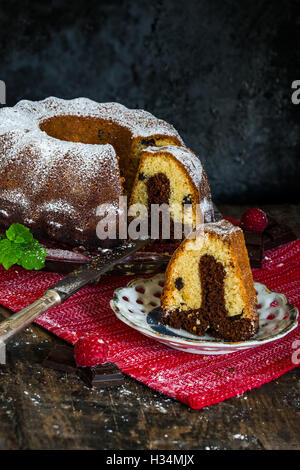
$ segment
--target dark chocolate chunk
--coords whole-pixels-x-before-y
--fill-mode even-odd
[[[112,363],[105,363],[92,368],[78,368],[77,374],[85,383],[89,387],[103,388],[122,385],[124,382],[124,377],[122,373],[116,365]]]
[[[74,359],[73,350],[73,346],[65,345],[56,345],[50,352],[42,364],[43,366],[66,373],[70,375],[79,377],[87,386],[101,388],[120,385],[124,383],[124,377],[122,373],[116,365],[112,363],[103,364],[92,368],[88,367],[78,367]]]
[[[145,174],[141,172],[140,174],[139,172],[138,179],[141,181],[147,180],[145,179],[147,178]]]
[[[275,221],[268,225],[264,232],[264,249],[267,250],[272,249],[286,243],[296,240],[296,236],[290,227],[284,224],[280,224]]]
[[[175,286],[177,290],[181,290],[184,286],[184,285],[183,281],[181,277],[178,277],[175,281]]]
[[[44,360],[42,364],[45,367],[65,372],[72,375],[76,375],[77,366],[74,359],[73,350],[73,346],[63,345],[56,345],[50,352]]]
[[[251,268],[261,268],[264,255],[264,251],[269,250],[290,242],[297,238],[289,226],[282,224],[278,223],[274,218],[269,217],[269,223],[264,232],[258,232],[244,231],[244,235],[250,261]]]
[[[105,131],[100,129],[98,131],[98,138],[101,139],[102,139],[105,133]]]
[[[250,264],[252,268],[262,268],[262,262],[264,255],[264,247],[263,242],[264,236],[262,232],[244,231],[245,242],[247,247]]]
[[[262,232],[244,231],[244,236],[246,244],[261,246],[263,242],[263,234]]]
[[[150,146],[155,145],[155,140],[153,139],[142,139],[140,142],[141,145],[146,146]]]
[[[247,245],[248,254],[250,262],[250,266],[253,268],[261,268],[264,255],[263,245],[258,246],[252,245]]]
[[[184,195],[183,201],[183,205],[188,204],[193,204],[192,196],[189,194],[185,196]]]

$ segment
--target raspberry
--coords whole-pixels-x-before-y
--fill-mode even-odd
[[[227,216],[223,216],[223,220],[224,219],[228,221],[233,225],[236,226],[240,226],[240,220],[237,219],[232,217]]]
[[[96,334],[87,334],[79,338],[80,339],[75,343],[74,352],[74,357],[76,362],[78,366],[85,367],[93,367],[99,364],[106,362],[107,357],[108,353],[108,347],[106,343]]]
[[[253,208],[248,210],[242,215],[241,222],[241,226],[244,230],[258,232],[263,232],[267,226],[268,225],[268,221],[267,216],[261,209],[257,208]]]

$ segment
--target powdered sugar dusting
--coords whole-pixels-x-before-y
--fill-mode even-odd
[[[145,151],[149,152],[154,153],[161,151],[169,153],[175,157],[187,170],[193,181],[197,189],[199,189],[202,179],[203,172],[203,168],[199,158],[191,151],[185,147],[177,146],[169,145],[171,146],[158,147],[152,146],[147,148]]]
[[[50,168],[55,168],[67,152],[71,153],[78,171],[83,175],[87,173],[93,174],[94,166],[102,159],[107,167],[111,167],[113,170],[118,169],[118,165],[115,151],[112,145],[85,144],[78,142],[73,142],[56,139],[48,135],[40,129],[40,123],[54,116],[86,116],[109,120],[129,128],[133,136],[147,137],[151,135],[165,134],[176,137],[181,140],[176,130],[169,124],[156,118],[146,111],[140,110],[131,110],[118,103],[110,103],[100,104],[85,98],[79,98],[71,100],[63,100],[58,98],[50,97],[42,101],[34,102],[25,100],[21,101],[12,108],[4,108],[0,110],[0,136],[4,136],[2,147],[2,152],[6,158],[1,158],[1,166],[3,170],[25,150],[30,148],[36,155],[32,165],[34,167],[33,178],[37,180],[38,184],[42,184],[44,178],[48,176]]]
[[[214,220],[214,213],[212,203],[208,198],[204,197],[200,203],[200,207],[202,211],[203,214],[205,214],[205,218],[207,222],[210,222]]]
[[[70,204],[60,199],[56,199],[58,200],[52,200],[43,204],[42,208],[47,211],[61,212],[65,212],[70,214],[75,213],[75,208]]]
[[[147,137],[154,135],[167,135],[176,137],[180,141],[182,141],[179,135],[172,125],[155,117],[150,113],[146,111],[138,109],[129,109],[118,103],[98,103],[92,100],[82,97],[70,100],[65,100],[54,97],[49,97],[44,100],[35,102],[24,100],[20,101],[13,109],[16,114],[22,113],[26,116],[27,114],[29,120],[34,121],[39,124],[43,121],[55,116],[85,116],[112,121],[122,126],[128,127],[134,137],[142,136]]]
[[[242,232],[242,230],[237,226],[235,226],[228,221],[224,219],[223,219],[213,223],[208,223],[204,225],[204,232],[207,233],[213,232],[220,236],[225,237],[235,232]]]

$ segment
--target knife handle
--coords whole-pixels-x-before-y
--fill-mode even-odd
[[[33,320],[41,314],[47,311],[52,307],[60,305],[62,300],[59,294],[53,289],[48,289],[42,297],[25,308],[18,312],[14,314],[0,323],[0,341],[5,342],[10,338],[19,332],[32,322]]]

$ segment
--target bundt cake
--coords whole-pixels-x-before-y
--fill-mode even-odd
[[[162,147],[152,146],[142,150],[138,169],[133,187],[130,201],[130,205],[141,204],[148,208],[148,215],[150,216],[152,204],[167,204],[169,207],[170,219],[174,229],[174,225],[189,227],[190,230],[196,227],[199,223],[206,222],[212,222],[214,219],[214,215],[209,186],[207,177],[199,158],[192,151],[186,147],[180,146],[166,146]],[[171,237],[175,235],[171,233]]]
[[[95,245],[99,243],[96,234],[97,217],[96,212],[98,205],[105,203],[113,204],[117,209],[119,202],[119,197],[131,188],[138,166],[141,151],[147,146],[183,145],[181,138],[175,129],[169,124],[142,110],[131,110],[118,103],[100,104],[85,98],[66,100],[51,97],[41,101],[34,102],[25,100],[11,108],[7,107],[0,110],[0,226],[6,227],[15,222],[23,223],[33,231],[37,236],[51,238],[73,244]]]
[[[258,328],[258,317],[256,309],[256,294],[242,230],[226,221],[222,220],[218,222],[206,224],[200,228],[182,242],[178,249],[174,252],[166,270],[165,283],[161,299],[162,317],[162,322],[175,328],[180,328],[200,336],[209,330],[212,335],[230,341],[242,341],[248,339],[256,333]]]

